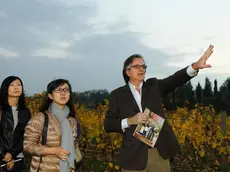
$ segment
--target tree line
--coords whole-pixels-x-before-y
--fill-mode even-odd
[[[193,108],[195,104],[208,105],[213,105],[217,112],[221,111],[225,111],[230,112],[230,78],[229,76],[219,88],[218,86],[218,82],[215,78],[213,84],[208,77],[206,77],[204,86],[203,88],[199,82],[198,83],[194,88],[192,85],[190,81],[183,85],[179,87],[173,92],[163,97],[163,103],[166,109],[170,110],[174,110],[177,107],[181,107],[186,106],[189,108]]]
[[[183,107],[185,106],[189,108],[193,108],[195,104],[213,105],[217,112],[224,110],[230,113],[230,78],[229,76],[219,88],[217,79],[212,83],[208,77],[206,77],[204,86],[203,88],[199,82],[194,88],[190,81],[185,84],[180,86],[176,90],[169,94],[163,97],[162,103],[163,101],[164,107],[168,110],[174,110],[178,107]],[[104,104],[104,100],[110,98],[110,93],[105,89],[101,89],[97,90],[91,90],[83,92],[74,92],[73,96],[74,102],[80,105],[84,105],[90,108],[96,108],[97,104]]]

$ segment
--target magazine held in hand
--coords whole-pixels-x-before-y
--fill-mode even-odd
[[[161,130],[164,123],[165,119],[155,113],[151,111],[147,108],[145,108],[144,114],[147,115],[149,115],[149,119],[148,123],[144,124],[138,124],[133,134],[133,136],[150,146],[153,148],[159,136]]]

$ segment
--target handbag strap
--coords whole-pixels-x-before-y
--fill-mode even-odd
[[[46,145],[47,140],[47,136],[48,124],[49,120],[48,115],[45,111],[44,116],[44,121],[42,135],[42,140],[41,144],[44,145]],[[38,172],[39,172],[40,168],[40,165],[42,160],[42,156],[41,155],[39,165],[37,171]]]
[[[2,116],[2,107],[0,105],[0,128],[2,125],[2,120],[1,122]]]
[[[0,105],[0,120],[1,122],[2,112],[2,107]]]
[[[48,115],[45,111],[44,115],[45,119],[44,120],[43,130],[42,139],[42,143],[41,141],[42,145],[46,145],[47,139],[47,134],[48,126],[49,118],[48,120]]]

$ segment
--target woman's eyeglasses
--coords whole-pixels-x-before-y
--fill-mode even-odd
[[[60,88],[58,88],[54,90],[56,93],[61,93],[63,91],[65,93],[69,93],[70,91],[70,89],[68,88],[62,88],[64,89]]]

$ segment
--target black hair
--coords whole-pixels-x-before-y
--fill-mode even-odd
[[[11,83],[16,80],[18,79],[20,81],[22,88],[22,93],[19,97],[18,104],[18,109],[24,109],[26,108],[25,101],[25,96],[24,92],[23,83],[21,79],[19,77],[15,76],[8,76],[8,77],[4,79],[1,85],[0,92],[0,105],[2,109],[8,109],[10,106],[8,102],[8,89]]]
[[[43,113],[48,110],[50,105],[53,101],[53,100],[49,98],[48,94],[52,94],[54,90],[58,87],[63,85],[66,84],[69,86],[70,95],[70,99],[69,100],[66,104],[69,108],[70,111],[69,116],[69,117],[73,117],[77,119],[76,114],[76,113],[73,102],[72,97],[72,89],[70,84],[68,80],[62,79],[58,79],[51,81],[47,86],[47,90],[42,103],[40,107],[40,112],[44,112]]]

